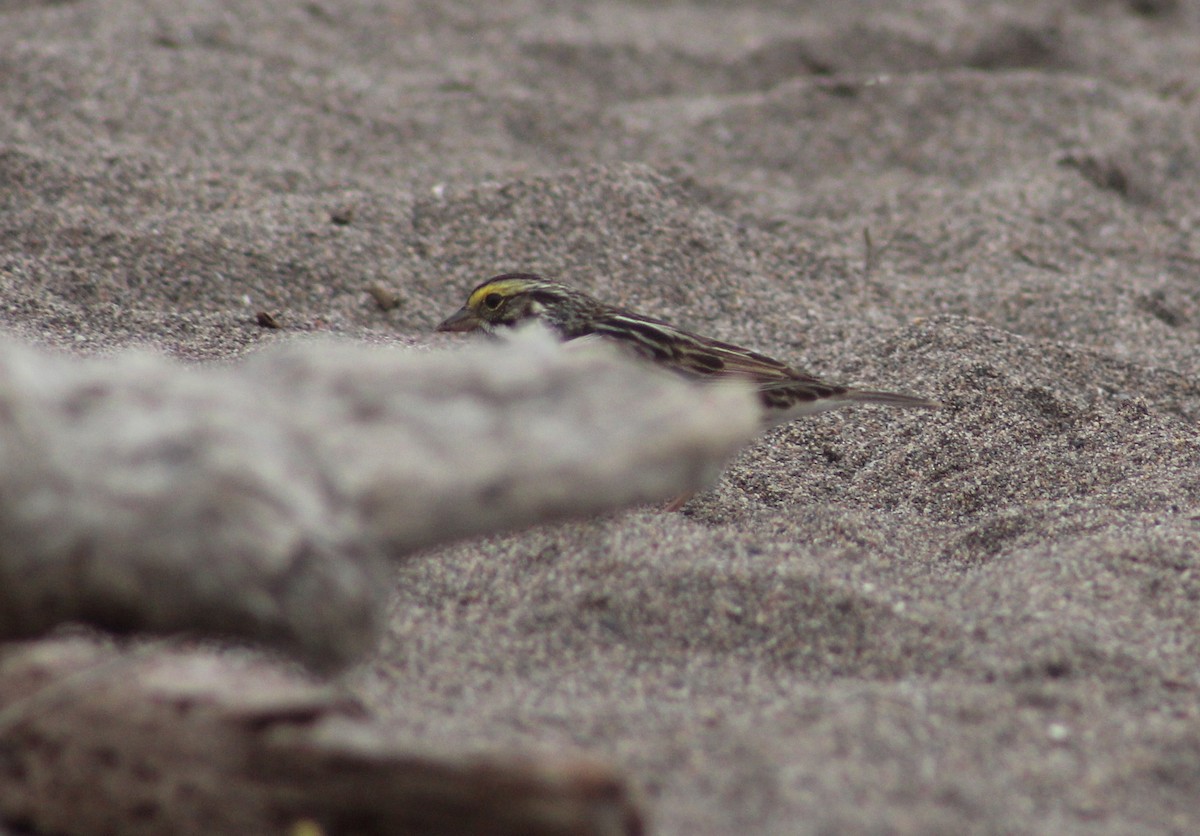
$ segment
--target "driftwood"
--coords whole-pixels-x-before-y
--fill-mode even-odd
[[[233,635],[280,647],[319,668],[346,664],[371,644],[387,582],[387,560],[450,539],[661,499],[702,485],[755,429],[755,403],[742,389],[698,388],[605,352],[566,352],[543,332],[524,332],[510,342],[437,353],[329,342],[299,343],[263,352],[233,366],[197,367],[142,353],[87,360],[44,353],[12,342],[0,342],[0,615],[0,638],[36,636],[63,622],[80,620],[109,630]]]
[[[235,636],[279,647],[318,668],[350,662],[372,641],[388,579],[388,560],[449,539],[668,497],[703,484],[756,427],[755,401],[742,389],[700,389],[606,353],[568,352],[536,331],[508,343],[439,354],[316,342],[267,351],[231,367],[191,367],[143,353],[85,362],[0,342],[0,638],[37,635],[67,620],[114,630]],[[637,834],[642,818],[619,775],[585,758],[412,752],[342,695],[268,659],[151,645],[125,652],[80,638],[10,646],[0,663],[0,819],[42,831],[65,833]]]
[[[65,639],[9,648],[0,667],[0,817],[21,827],[64,834],[389,834],[495,834],[499,836],[612,836],[643,833],[643,818],[621,777],[587,757],[463,756],[409,750],[363,713],[352,699],[279,668],[244,662],[214,652],[160,652],[157,647],[121,652],[81,639]]]

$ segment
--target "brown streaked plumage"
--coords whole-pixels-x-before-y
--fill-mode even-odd
[[[937,408],[937,402],[906,394],[860,389],[819,379],[772,358],[743,347],[694,334],[663,321],[602,302],[581,291],[531,273],[509,273],[490,278],[473,289],[463,307],[436,327],[440,331],[483,331],[489,334],[537,318],[564,339],[598,338],[618,344],[638,356],[693,379],[743,378],[757,385],[764,412],[764,424],[768,426],[824,410],[859,403],[904,407]]]

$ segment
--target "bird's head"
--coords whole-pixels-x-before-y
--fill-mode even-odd
[[[566,338],[573,336],[569,325],[578,313],[583,301],[594,304],[590,298],[561,284],[530,273],[511,273],[497,276],[487,280],[473,289],[463,307],[438,325],[436,330],[446,332],[466,332],[478,330],[494,335],[502,327],[512,327],[537,318]]]

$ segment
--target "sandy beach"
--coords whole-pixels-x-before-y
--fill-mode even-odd
[[[97,357],[137,346],[203,364],[227,364],[277,343],[323,334],[420,352],[456,347],[464,337],[432,332],[482,278],[509,270],[537,270],[605,299],[768,354],[826,378],[940,399],[940,412],[861,408],[827,413],[773,429],[741,453],[713,486],[675,515],[654,507],[464,541],[399,563],[386,636],[345,682],[400,741],[455,752],[493,749],[582,753],[615,765],[638,788],[655,834],[1197,832],[1200,817],[1200,7],[1172,0],[864,3],[418,2],[15,1],[0,7],[0,328],[38,347]]]

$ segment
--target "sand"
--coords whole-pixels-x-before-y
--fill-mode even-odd
[[[1200,10],[1185,2],[882,3],[535,3],[33,2],[0,5],[0,326],[27,341],[96,356],[134,345],[216,364],[300,334],[325,333],[426,351],[454,341],[430,331],[482,277],[508,270],[536,270],[705,333],[752,346],[824,376],[942,399],[940,413],[862,409],[821,415],[770,431],[679,515],[643,507],[605,518],[493,536],[425,553],[399,567],[388,636],[347,682],[401,739],[457,752],[492,747],[589,753],[618,765],[640,789],[658,834],[882,832],[1180,832],[1200,830],[1200,384],[1200,73]],[[385,312],[367,289],[393,292],[401,304]]]

